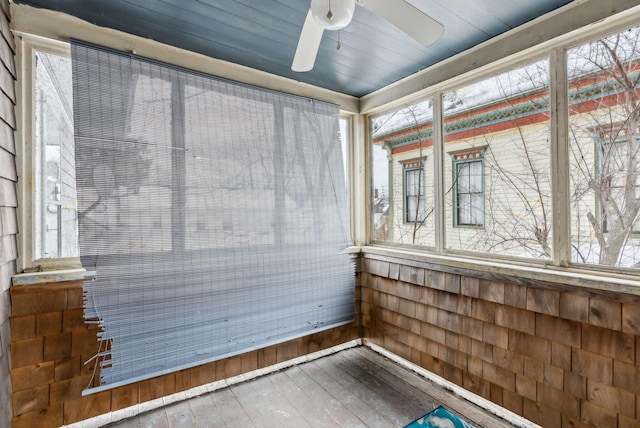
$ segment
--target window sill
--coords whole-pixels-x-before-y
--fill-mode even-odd
[[[48,283],[52,283],[69,281],[90,280],[95,279],[96,275],[95,271],[88,271],[82,268],[76,269],[66,269],[16,274],[12,278],[12,286],[23,285],[38,285]]]
[[[533,263],[490,260],[466,256],[446,254],[437,254],[407,249],[377,246],[364,246],[359,249],[362,257],[372,259],[391,262],[413,267],[437,270],[457,274],[474,276],[486,279],[512,282],[516,284],[531,285],[536,285],[548,288],[556,288],[578,290],[592,294],[603,295],[629,295],[634,302],[640,294],[640,276],[615,272],[602,272],[572,267],[565,268]]]

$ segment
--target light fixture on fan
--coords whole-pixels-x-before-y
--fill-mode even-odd
[[[310,10],[316,23],[325,30],[339,30],[345,27],[351,22],[355,9],[356,0],[312,0]]]
[[[420,43],[424,46],[429,46],[439,39],[444,31],[444,26],[423,12],[404,0],[312,0],[298,42],[291,69],[297,72],[304,72],[309,71],[313,68],[324,30],[340,30],[351,22],[356,4],[378,15]]]

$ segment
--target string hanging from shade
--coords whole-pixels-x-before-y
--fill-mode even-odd
[[[74,41],[72,45],[74,106],[80,252],[83,266],[96,271],[96,280],[85,282],[85,319],[100,324],[99,340],[109,343],[100,360],[101,386],[92,388],[90,392],[121,385],[231,356],[351,322],[354,316],[354,267],[343,250],[349,245],[344,174],[339,136],[339,109],[334,105],[228,81]]]

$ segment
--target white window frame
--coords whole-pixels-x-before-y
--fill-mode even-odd
[[[35,53],[39,52],[70,57],[70,47],[68,43],[56,41],[22,33],[16,33],[16,54],[17,76],[16,89],[17,95],[16,118],[19,125],[16,132],[16,162],[20,178],[17,184],[19,203],[18,217],[20,228],[17,238],[18,247],[17,272],[33,272],[57,270],[77,269],[81,268],[80,257],[60,258],[43,258],[39,259],[35,257],[35,247],[36,231],[34,214],[36,194],[34,190],[37,182],[36,169],[34,164],[35,150]]]
[[[494,271],[521,277],[528,277],[570,284],[579,284],[596,289],[608,289],[607,283],[616,283],[626,292],[640,295],[640,282],[637,269],[571,263],[569,172],[567,167],[569,161],[567,51],[582,44],[640,25],[640,6],[548,41],[495,61],[471,71],[440,80],[411,94],[388,102],[389,94],[382,91],[374,97],[367,97],[364,112],[369,123],[374,117],[386,114],[402,106],[413,104],[430,97],[434,100],[434,134],[435,172],[434,177],[436,230],[444,231],[446,202],[443,150],[444,144],[443,113],[441,99],[444,94],[455,89],[544,58],[548,58],[550,70],[549,86],[551,119],[550,126],[552,205],[552,230],[553,248],[552,260],[528,260],[506,256],[494,256],[488,258],[481,253],[447,250],[444,233],[437,233],[435,251],[430,251],[428,247],[398,249],[398,244],[388,245],[383,242],[371,242],[372,230],[368,229],[367,242],[372,245],[364,248],[365,253],[393,257],[399,253],[401,257],[459,267],[484,270],[490,265]],[[442,69],[435,67],[408,83],[406,87],[419,87],[422,80],[427,81]],[[367,166],[367,178],[371,180],[372,166],[369,162]],[[365,218],[367,228],[371,227],[371,219]],[[393,88],[389,93],[402,93],[399,89]],[[466,53],[465,60],[469,60],[474,55]],[[368,135],[367,140],[369,145],[372,137]]]

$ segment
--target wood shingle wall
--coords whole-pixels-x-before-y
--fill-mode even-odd
[[[13,335],[11,346],[13,389],[13,428],[56,427],[128,407],[198,386],[285,361],[358,338],[360,332],[358,322],[245,354],[82,397],[82,390],[91,385],[97,385],[98,372],[94,374],[95,360],[90,359],[98,352],[96,325],[84,325],[82,283],[70,281],[54,284],[12,286],[11,291],[12,304],[11,327]]]
[[[9,292],[11,277],[16,271],[17,246],[15,237],[18,231],[16,210],[17,204],[16,184],[17,178],[15,159],[15,148],[13,131],[15,130],[15,91],[14,84],[16,76],[14,62],[15,45],[9,26],[10,17],[8,0],[0,0],[0,426],[9,426],[12,416],[11,395],[10,360],[10,347],[11,335],[9,318],[11,306]]]
[[[585,292],[564,291],[559,288],[518,284],[407,266],[387,261],[364,259],[361,277],[362,321],[365,338],[423,367],[544,427],[640,427],[640,305],[634,297],[625,302],[620,296],[589,295]]]

